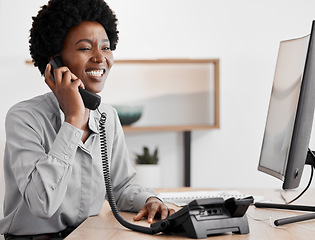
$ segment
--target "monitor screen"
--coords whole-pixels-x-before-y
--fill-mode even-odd
[[[261,151],[258,170],[264,172],[280,179],[284,182],[283,189],[290,189],[298,187],[306,160],[312,125],[315,102],[315,72],[311,69],[314,68],[313,39],[312,32],[309,36],[283,41],[280,44],[271,96]]]

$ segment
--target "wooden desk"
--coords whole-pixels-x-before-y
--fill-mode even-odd
[[[302,214],[301,212],[277,210],[258,209],[252,206],[248,209],[247,214],[249,223],[250,233],[241,235],[228,233],[223,235],[207,237],[208,239],[215,240],[268,240],[307,240],[314,239],[315,231],[315,220],[286,225],[277,228],[271,225],[275,219]],[[112,240],[116,240],[126,239],[131,240],[166,239],[170,240],[177,239],[190,239],[185,236],[160,234],[156,235],[148,235],[132,231],[125,228],[119,224],[112,214],[109,206],[107,202],[104,202],[103,208],[98,216],[90,217],[85,221],[71,234],[65,240],[104,240],[108,239]],[[282,203],[280,196],[279,191],[263,190],[250,190],[240,189],[240,191],[246,194],[257,195],[263,195],[266,200],[272,200],[273,202]],[[311,189],[295,204],[310,204],[315,205],[315,189]],[[131,222],[134,214],[124,212],[120,214],[127,220]],[[144,226],[149,226],[145,219],[135,223]],[[287,195],[289,200],[293,197],[297,195],[297,192]]]

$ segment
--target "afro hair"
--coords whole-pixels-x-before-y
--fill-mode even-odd
[[[104,28],[108,36],[110,43],[110,49],[115,51],[118,40],[117,22],[118,22],[115,14],[103,0],[50,0],[47,5],[43,5],[37,16],[32,18],[33,20],[32,27],[30,31],[29,47],[31,56],[35,66],[38,68],[42,75],[44,75],[45,69],[51,57],[59,54],[62,50],[62,46],[67,34],[71,28],[78,25],[83,21],[92,21],[100,23]]]

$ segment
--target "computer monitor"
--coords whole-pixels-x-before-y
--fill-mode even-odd
[[[271,96],[259,162],[258,170],[283,180],[283,189],[293,189],[299,186],[305,163],[314,165],[314,159],[311,152],[309,152],[309,145],[312,127],[315,104],[315,47],[314,20],[312,26],[310,35],[299,38],[281,42],[278,55]]]

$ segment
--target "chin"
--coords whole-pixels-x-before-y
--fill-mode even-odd
[[[104,82],[99,82],[101,83],[96,83],[88,85],[85,86],[86,90],[94,93],[100,93],[104,88]]]
[[[96,88],[98,87],[90,88],[86,87],[86,90],[91,92],[94,93],[100,93],[103,89],[103,87]]]
[[[96,94],[97,92],[97,94],[101,92],[103,89],[101,90],[95,91]]]

